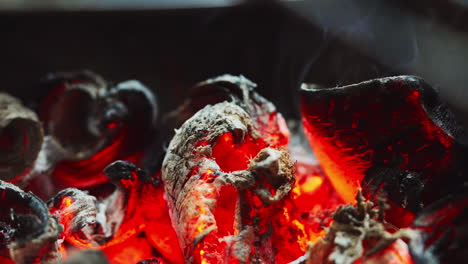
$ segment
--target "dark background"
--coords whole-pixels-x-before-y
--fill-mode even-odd
[[[25,99],[34,94],[38,80],[49,72],[89,69],[114,82],[137,78],[155,91],[163,111],[171,110],[181,103],[187,91],[194,83],[223,73],[242,74],[258,84],[260,92],[278,105],[279,110],[288,117],[299,118],[297,92],[302,81],[312,82],[328,87],[349,84],[373,78],[401,74],[420,75],[433,85],[441,88],[442,95],[451,105],[461,119],[468,120],[468,91],[464,88],[468,77],[468,46],[466,41],[468,28],[467,10],[464,5],[454,1],[371,1],[361,0],[345,1],[253,1],[228,7],[159,9],[155,8],[87,9],[80,10],[60,9],[7,9],[0,11],[0,77],[3,90]]]

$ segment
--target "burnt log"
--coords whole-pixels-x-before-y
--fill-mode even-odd
[[[182,124],[171,141],[163,163],[162,176],[173,224],[177,230],[180,243],[187,262],[224,262],[229,261],[252,262],[261,261],[272,262],[276,255],[273,226],[269,220],[277,213],[281,212],[281,204],[289,194],[294,184],[293,164],[284,148],[287,143],[289,136],[284,120],[271,103],[253,91],[255,85],[243,77],[225,75],[203,82],[195,87],[202,93],[206,92],[206,102],[215,102],[205,106]],[[180,111],[187,114],[182,120],[190,115],[191,111]],[[193,105],[196,100],[191,99],[188,105]],[[185,105],[183,109],[193,109]]]
[[[0,222],[1,237],[0,252],[5,257],[9,258],[15,263],[21,264],[38,263],[59,263],[61,259],[60,247],[62,242],[58,239],[62,229],[56,218],[51,216],[44,202],[30,192],[26,193],[14,185],[0,181],[0,195],[1,199]]]
[[[57,190],[50,190],[49,194],[66,187],[89,188],[109,181],[101,171],[114,160],[123,159],[135,162],[139,161],[150,135],[155,128],[155,121],[158,115],[156,99],[149,89],[137,81],[128,81],[112,86],[100,76],[91,72],[85,72],[67,73],[50,75],[41,85],[44,90],[48,90],[49,94],[43,101],[39,108],[39,115],[45,127],[46,135],[46,140],[44,148],[44,156],[45,164],[34,171],[36,177],[41,175],[45,178],[52,174],[53,184]]]
[[[362,186],[365,196],[374,199],[378,196],[387,197],[392,211],[387,214],[389,221],[398,226],[407,226],[412,222],[414,215],[427,205],[445,196],[465,181],[467,170],[467,139],[465,131],[447,106],[440,98],[437,92],[420,78],[412,76],[400,76],[372,80],[347,86],[321,89],[304,84],[301,90],[303,123],[311,145],[320,164],[340,195],[346,202],[351,202],[357,191],[358,186]]]
[[[17,182],[23,176],[29,172],[37,158],[43,141],[43,131],[42,126],[38,119],[37,115],[31,110],[27,108],[17,99],[5,93],[0,93],[0,179],[6,181],[13,181]]]

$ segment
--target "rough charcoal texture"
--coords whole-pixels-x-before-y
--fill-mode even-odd
[[[0,220],[0,224],[2,231],[1,237],[0,252],[1,256],[8,258],[18,264],[39,263],[59,263],[61,259],[61,254],[59,250],[61,243],[58,239],[62,229],[56,218],[51,217],[45,203],[33,194],[24,192],[14,185],[0,181],[0,195],[1,199]]]
[[[5,93],[0,93],[0,180],[13,181],[17,182],[23,176],[29,172],[37,158],[43,141],[43,131],[42,126],[38,119],[37,115],[32,110],[27,108],[17,99]]]
[[[288,195],[294,183],[293,167],[288,154],[280,148],[287,142],[288,134],[282,118],[275,110],[274,106],[254,92],[255,85],[244,78],[225,75],[205,82],[199,85],[202,90],[207,89],[205,85],[218,91],[215,84],[228,84],[231,90],[227,101],[205,106],[179,127],[170,143],[163,163],[162,176],[170,209],[172,221],[178,233],[180,243],[187,262],[263,261],[271,262],[274,257],[271,235],[260,229],[268,229],[267,224],[258,222],[270,217],[272,206],[267,209],[261,209],[272,204],[281,203],[282,199]],[[258,199],[260,205],[253,205],[253,199]],[[226,221],[229,217],[230,225],[219,221]]]
[[[78,181],[88,187],[100,183],[94,179],[80,179],[80,173],[94,177],[97,170],[113,188],[98,193],[60,186],[67,182],[31,182],[38,188],[48,184],[61,190],[46,203],[30,192],[25,192],[12,184],[0,180],[0,263],[60,263],[63,251],[70,255],[66,263],[193,263],[288,263],[379,264],[383,263],[416,264],[462,263],[466,260],[467,234],[466,136],[436,92],[421,80],[411,76],[389,77],[349,86],[324,89],[306,84],[302,92],[303,121],[308,137],[320,164],[303,159],[294,164],[298,150],[287,152],[289,132],[282,117],[272,104],[255,92],[255,84],[241,76],[224,75],[196,84],[185,103],[166,118],[177,127],[166,153],[161,172],[138,166],[127,160],[115,160],[119,155],[132,149],[139,154],[142,149],[132,138],[153,131],[156,104],[146,88],[133,80],[112,87],[99,76],[86,72],[50,78],[54,90],[42,108],[48,134],[31,174],[20,179],[25,182],[50,178],[32,177],[38,168],[48,172],[67,172],[72,185]],[[76,127],[67,127],[66,116],[83,115]],[[9,147],[10,134],[2,130],[1,147]],[[8,110],[18,102],[0,95]],[[44,166],[43,161],[52,161],[50,167]],[[355,206],[343,203],[356,201]]]
[[[304,84],[301,90],[303,122],[308,138],[321,165],[342,197],[349,202],[356,192],[359,185],[363,188],[364,194],[368,197],[387,196],[391,207],[400,209],[386,215],[394,217],[395,225],[408,226],[413,219],[412,212],[417,212],[427,205],[443,197],[465,181],[467,172],[467,139],[466,134],[446,105],[441,101],[436,91],[419,78],[412,76],[399,76],[372,80],[348,86],[323,89],[319,89]]]
[[[52,178],[52,183],[55,188],[42,196],[50,199],[50,195],[66,187],[89,188],[109,181],[102,173],[103,168],[115,160],[121,159],[138,162],[155,128],[158,113],[156,98],[147,87],[137,81],[131,80],[112,85],[97,74],[87,71],[82,72],[53,74],[43,81],[40,89],[47,94],[38,108],[39,116],[44,125],[47,135],[43,149],[43,159],[45,164],[32,172],[41,180]]]
[[[464,184],[455,190],[451,194],[432,204],[420,212],[418,216],[412,224],[411,228],[416,231],[418,235],[414,240],[409,243],[414,263],[419,264],[434,264],[465,263],[468,258],[468,254],[467,250],[468,244],[468,185]]]
[[[63,238],[72,245],[80,249],[95,248],[102,250],[112,263],[135,263],[143,259],[158,257],[168,263],[181,263],[182,257],[176,235],[172,227],[163,195],[162,187],[132,163],[125,161],[116,161],[104,168],[104,173],[117,188],[108,196],[99,198],[74,188],[68,188],[61,191],[48,202],[51,213],[58,218],[60,223],[64,226]]]
[[[413,239],[416,235],[414,231],[410,229],[401,229],[396,232],[389,232],[383,220],[384,206],[383,201],[376,207],[372,202],[365,200],[360,190],[356,198],[356,206],[348,205],[340,206],[336,211],[333,217],[333,222],[327,231],[326,235],[310,245],[305,255],[292,263],[297,264],[303,263],[308,264],[320,263],[341,264],[359,264],[364,263],[368,264],[389,263],[409,264],[413,262],[407,245],[403,240]]]

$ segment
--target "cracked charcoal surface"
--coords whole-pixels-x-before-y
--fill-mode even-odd
[[[381,196],[388,197],[390,203],[412,213],[416,213],[426,206],[450,193],[453,188],[463,183],[467,172],[467,138],[466,133],[444,102],[439,97],[437,92],[420,78],[412,76],[398,76],[372,80],[348,86],[324,89],[318,89],[304,85],[301,91],[302,99],[303,122],[312,147],[320,163],[334,184],[341,196],[349,203],[357,189],[357,184],[361,185],[366,196],[371,197]],[[412,220],[412,216],[402,217],[400,212],[394,212],[395,217],[392,221],[400,220],[399,226],[408,226]]]
[[[199,243],[205,244],[219,231],[216,219],[216,205],[223,187],[231,185],[235,187],[239,196],[239,203],[231,196],[231,203],[236,203],[236,212],[231,217],[235,218],[234,225],[240,232],[239,236],[227,236],[222,239],[233,249],[224,252],[206,252],[214,257],[212,261],[226,261],[232,253],[236,259],[245,261],[253,247],[265,247],[257,252],[268,250],[268,246],[253,245],[252,232],[259,232],[249,228],[242,220],[247,216],[242,211],[250,206],[244,199],[244,192],[254,191],[265,204],[272,204],[278,202],[290,192],[294,181],[292,163],[284,150],[269,149],[267,143],[243,170],[224,171],[213,157],[213,148],[219,140],[228,134],[232,135],[233,144],[241,145],[247,142],[253,142],[262,138],[268,140],[269,133],[281,134],[276,119],[283,119],[275,114],[273,105],[253,92],[253,85],[244,79],[230,76],[224,76],[207,81],[205,84],[228,81],[230,86],[237,85],[233,88],[236,92],[226,101],[206,106],[192,116],[177,130],[169,146],[163,163],[162,176],[174,226],[178,232],[181,245],[185,252],[186,261],[193,262],[198,257],[194,251]],[[261,185],[257,176],[275,188],[276,192],[273,196],[265,189],[255,187],[256,182]],[[214,180],[205,180],[206,172],[212,176]],[[266,256],[257,255],[252,257],[260,259]]]

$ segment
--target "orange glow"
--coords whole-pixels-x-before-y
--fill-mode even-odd
[[[355,203],[355,196],[361,184],[365,187],[368,182],[363,181],[374,168],[397,168],[416,172],[445,166],[454,143],[427,115],[419,104],[422,96],[419,91],[409,91],[396,101],[388,96],[391,104],[362,92],[358,105],[350,97],[337,94],[325,100],[318,96],[302,99],[302,117],[306,135],[319,164],[304,163],[304,158],[295,163],[295,182],[292,191],[279,201],[265,201],[262,190],[274,194],[285,180],[271,171],[278,168],[248,166],[263,148],[287,149],[289,133],[284,119],[276,112],[261,113],[259,109],[253,110],[252,122],[256,122],[242,139],[239,134],[227,132],[216,138],[203,135],[190,151],[195,158],[181,161],[190,164],[189,171],[178,170],[174,173],[187,172],[189,177],[174,178],[173,194],[159,173],[150,178],[138,179],[139,173],[132,173],[135,179],[121,179],[116,189],[123,192],[125,205],[123,221],[118,227],[112,226],[112,237],[91,239],[84,234],[87,230],[98,233],[102,231],[99,224],[88,226],[85,232],[73,227],[78,196],[63,197],[58,208],[51,208],[50,213],[60,215],[59,221],[64,227],[62,237],[65,241],[59,249],[64,259],[75,251],[87,249],[101,249],[112,264],[137,263],[145,259],[158,259],[158,263],[240,263],[231,252],[250,255],[245,264],[258,257],[260,263],[289,263],[304,255],[311,242],[324,238],[338,206],[347,203]],[[144,155],[141,149],[127,151],[129,131],[138,134],[125,123],[111,123],[106,126],[115,132],[115,138],[93,156],[81,161],[61,161],[51,176],[55,186],[87,188],[91,193],[109,181],[101,171],[109,163],[121,159],[137,163]],[[367,263],[413,264],[404,240],[391,242],[386,248],[373,255],[362,257],[352,264]],[[394,229],[414,223],[415,214],[393,201],[387,201],[386,220]],[[441,215],[451,218],[455,211],[444,211],[429,217],[446,221]],[[9,139],[0,137],[0,147],[11,148]],[[368,250],[376,238],[363,243],[364,250]],[[105,195],[96,195],[99,204]],[[209,134],[208,128],[202,128],[202,134]],[[0,263],[9,263],[0,255]],[[171,217],[166,199],[170,200]],[[463,207],[454,205],[455,210]],[[433,226],[420,226],[425,229]],[[4,199],[5,192],[0,195]]]
[[[446,166],[453,148],[453,140],[436,124],[429,117],[420,102],[421,93],[403,82],[393,81],[384,84],[382,89],[370,89],[363,87],[361,91],[355,92],[357,88],[348,90],[326,90],[304,92],[302,96],[302,117],[305,131],[315,155],[324,171],[339,194],[347,203],[352,203],[360,183],[370,168],[377,166],[392,167],[418,172]]]
[[[373,155],[371,150],[351,156],[344,155],[340,147],[334,145],[333,141],[328,141],[322,140],[311,132],[305,134],[309,135],[310,144],[314,147],[314,151],[316,158],[320,161],[320,165],[323,169],[333,185],[333,186],[341,197],[346,203],[353,203],[359,187],[358,183],[362,178],[366,169],[370,166],[370,159]],[[357,174],[360,177],[355,180]],[[346,166],[346,170],[342,168]],[[335,162],[340,159],[340,162]]]
[[[287,222],[291,221],[290,220],[290,218],[288,210],[286,207],[283,207],[283,215],[284,215]]]
[[[305,229],[303,224],[297,220],[296,219],[292,221],[292,224],[297,227],[297,229],[301,231],[297,236],[297,240],[301,249],[301,250],[305,252],[308,246],[308,244],[310,240],[305,233]]]
[[[201,224],[200,223],[197,227],[197,229],[198,233],[202,233],[203,231],[203,225]]]
[[[311,193],[318,189],[322,184],[323,183],[323,179],[320,177],[310,177],[306,179],[306,180],[301,186],[302,191],[307,193]]]
[[[200,250],[201,264],[207,264],[207,262],[204,258],[205,251],[204,250]]]
[[[73,250],[73,248],[84,249],[95,248],[103,251],[111,263],[123,264],[132,263],[136,263],[142,260],[154,258],[160,256],[169,263],[183,263],[183,259],[182,254],[175,231],[173,229],[164,195],[163,187],[140,182],[135,173],[135,181],[125,180],[128,183],[125,188],[128,188],[126,214],[122,223],[110,241],[101,245],[94,245],[83,238],[79,233],[74,233],[64,238],[71,246],[69,250]],[[62,216],[59,220],[66,230],[72,222],[74,216],[71,212],[67,213],[66,209],[75,201],[70,197],[64,197],[61,202],[61,206]],[[55,208],[51,208],[51,213],[54,213]],[[155,256],[154,252],[159,252]]]
[[[278,263],[288,263],[296,259],[304,254],[308,246],[309,242],[313,242],[325,235],[325,229],[332,223],[332,212],[340,205],[344,203],[342,199],[337,194],[333,186],[317,165],[307,163],[297,162],[295,168],[295,174],[296,182],[291,194],[281,208],[282,212],[269,221],[279,223],[273,235],[273,240],[279,249],[286,248],[288,250],[280,250],[275,256]]]
[[[65,207],[70,207],[72,203],[72,199],[70,197],[66,197],[63,199],[63,203]]]

